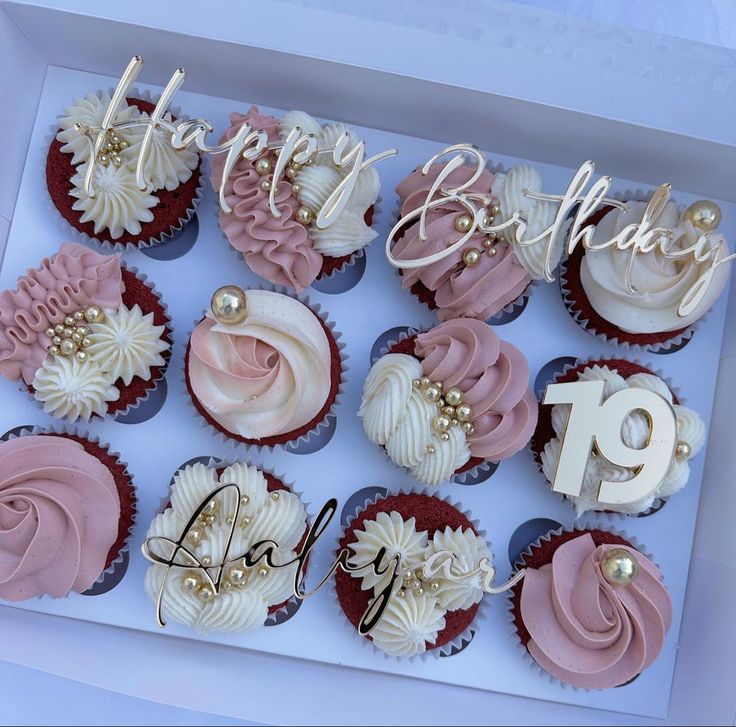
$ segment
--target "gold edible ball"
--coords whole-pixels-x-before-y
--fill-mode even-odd
[[[448,416],[452,418],[454,418],[456,413],[455,407],[453,406],[445,406],[442,408],[442,412]]]
[[[182,579],[181,586],[184,591],[191,592],[197,589],[200,585],[200,581],[196,574],[190,573]]]
[[[82,311],[75,311],[73,315],[73,319],[76,321],[82,321],[84,318],[84,312]]]
[[[55,334],[59,335],[63,334],[64,330],[64,326],[60,324],[57,324],[54,328],[54,330]]]
[[[52,345],[48,350],[48,352],[52,355],[58,355],[60,354],[60,350],[58,345]]]
[[[82,335],[79,332],[75,331],[71,334],[71,340],[76,343],[79,344],[81,343],[83,339]]]
[[[260,577],[264,577],[268,576],[269,572],[269,570],[267,567],[263,566],[258,570],[258,574]]]
[[[440,583],[435,580],[430,583],[430,589],[435,592],[439,590],[440,586]]]
[[[50,327],[45,330],[45,335],[50,338],[53,338],[55,335],[55,331],[54,327]]]
[[[494,201],[491,205],[489,209],[491,215],[495,217],[496,216],[497,216],[501,213],[501,209],[500,204],[496,201]]]
[[[59,347],[62,354],[65,355],[71,355],[76,351],[77,347],[75,343],[69,339],[63,339]]]
[[[296,183],[292,183],[292,193],[296,196],[298,196],[301,190],[301,189],[300,185]]]
[[[688,459],[691,455],[691,448],[689,444],[683,441],[677,443],[675,451],[675,456],[678,461],[684,461]]]
[[[698,229],[703,232],[714,232],[718,227],[721,220],[721,212],[719,207],[713,202],[709,200],[698,200],[689,206],[683,214],[683,217],[688,220]]]
[[[77,350],[74,355],[79,362],[83,362],[87,360],[88,356],[86,352],[81,350]]]
[[[480,250],[476,248],[468,248],[463,254],[463,261],[467,267],[473,267],[477,266],[480,262],[482,258],[482,254]]]
[[[194,545],[198,545],[202,540],[204,536],[204,533],[202,529],[198,527],[193,527],[188,531],[187,539]]]
[[[396,593],[396,595],[400,598],[404,598],[406,595],[406,591],[403,589],[399,589]]]
[[[270,180],[266,179],[261,182],[261,189],[266,192],[270,192],[272,184]]]
[[[612,585],[617,586],[626,586],[633,582],[638,574],[638,564],[634,556],[627,550],[623,548],[612,548],[603,557],[600,562],[600,569],[606,581]]]
[[[201,601],[208,602],[212,600],[215,596],[214,590],[210,586],[205,584],[199,587],[197,594]]]
[[[430,444],[429,444],[427,445],[426,446],[426,453],[429,454],[434,454],[436,450],[435,449],[434,445]]]
[[[451,424],[451,420],[448,416],[444,414],[440,414],[433,419],[433,425],[436,431],[441,432],[446,432],[450,428]]]
[[[459,421],[464,422],[469,420],[472,414],[471,407],[465,404],[456,407],[456,416]]]
[[[467,214],[462,213],[455,217],[454,224],[455,230],[464,234],[468,232],[471,228],[473,223],[473,219]]]
[[[75,321],[74,317],[68,316],[64,318],[64,325],[68,327],[70,327],[74,325]]]
[[[247,301],[245,292],[237,286],[233,285],[227,285],[216,290],[212,297],[211,304],[212,313],[217,321],[222,324],[231,325],[238,324],[245,320],[247,316]]]
[[[440,389],[433,384],[431,384],[424,389],[424,397],[427,401],[431,402],[435,402],[439,400],[441,393]]]
[[[461,428],[464,433],[468,436],[472,436],[474,433],[474,425],[469,421],[463,421],[461,424]]]
[[[235,566],[230,569],[228,576],[229,581],[236,585],[242,584],[246,578],[246,574],[245,570],[239,567]]]
[[[455,407],[461,404],[463,399],[463,395],[461,389],[455,386],[452,386],[446,390],[445,397],[447,404]]]
[[[449,433],[447,432],[442,432],[440,435],[440,440],[444,442],[445,442],[449,441],[450,437]]]
[[[255,167],[256,171],[259,175],[263,176],[271,172],[272,166],[270,159],[266,157],[262,157],[255,162]]]
[[[84,316],[85,320],[89,323],[97,323],[101,322],[104,318],[104,314],[101,308],[97,306],[88,306],[84,312]]]
[[[303,206],[297,210],[296,215],[296,220],[300,223],[304,225],[309,225],[313,221],[314,217],[312,210],[307,207]]]

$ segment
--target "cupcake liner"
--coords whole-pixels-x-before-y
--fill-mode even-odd
[[[178,235],[191,220],[195,214],[203,196],[206,183],[209,177],[209,161],[206,156],[200,153],[199,177],[195,193],[189,206],[179,219],[177,224],[171,224],[168,232],[163,232],[160,236],[134,242],[119,242],[99,239],[80,230],[64,217],[54,203],[46,186],[46,202],[51,214],[60,217],[71,233],[75,241],[79,242],[90,243],[103,249],[118,252],[146,248],[165,243]],[[44,136],[42,162],[44,166],[43,178],[46,178],[45,167],[51,144],[55,139],[60,127],[56,123],[52,123],[49,127],[49,132]],[[155,105],[160,98],[161,94],[152,95],[149,91],[133,87],[126,97],[139,99]],[[169,106],[168,112],[179,121],[187,121],[189,117],[181,114],[180,107],[176,106]],[[114,88],[106,89],[110,94],[114,94]],[[95,93],[99,94],[103,93],[103,89],[98,89]],[[153,208],[154,215],[157,208]]]
[[[112,458],[116,459],[118,464],[125,469],[131,490],[132,507],[133,511],[130,524],[126,532],[124,542],[109,565],[105,568],[90,588],[103,584],[108,577],[112,576],[130,552],[131,538],[136,525],[139,512],[136,488],[127,463],[121,457],[119,453],[111,450],[109,444],[102,441],[98,435],[91,434],[88,430],[68,425],[67,426],[55,424],[50,426],[42,426],[38,425],[25,427],[9,435],[8,439],[14,439],[26,436],[49,435],[73,435],[84,439],[106,451]],[[84,595],[75,591],[71,591],[59,599],[68,598],[71,594]],[[58,599],[47,594],[42,594],[36,598]]]
[[[259,471],[266,475],[270,475],[279,481],[293,494],[297,496],[304,508],[307,518],[307,529],[310,523],[309,510],[311,503],[304,499],[304,491],[296,489],[295,483],[287,479],[275,471],[262,465],[233,458],[226,459],[210,456],[206,462],[202,462],[205,467],[213,469],[223,469],[240,462],[256,467]],[[293,595],[281,604],[275,604],[269,607],[269,613],[263,627],[280,625],[277,616],[285,610],[291,610],[299,603],[300,599]],[[183,467],[179,465],[172,475],[172,479],[167,489],[166,494],[162,496],[155,514],[160,514],[170,507],[171,501],[171,493],[173,485],[173,476]],[[278,606],[275,610],[271,611],[274,606]]]
[[[448,657],[462,649],[464,643],[470,641],[479,627],[480,622],[486,620],[490,606],[491,594],[485,593],[478,605],[478,609],[470,624],[452,640],[443,645],[409,657],[390,655],[375,646],[372,640],[360,635],[341,607],[338,596],[336,579],[332,577],[331,599],[333,606],[338,612],[347,628],[360,639],[364,647],[369,648],[375,653],[390,661],[409,663],[419,660],[426,661],[431,658]],[[433,497],[451,506],[463,514],[472,524],[479,536],[486,540],[493,564],[494,558],[490,543],[487,539],[487,534],[480,524],[463,505],[447,496],[441,497],[435,493],[428,493],[420,487],[406,487],[394,491],[388,490],[384,493],[378,493],[372,497],[367,497],[363,505],[357,507],[354,513],[348,517],[346,525],[341,530],[333,546],[333,553],[339,552],[341,541],[345,532],[351,528],[353,522],[362,512],[380,501],[390,497],[413,494]]]
[[[523,567],[522,557],[531,554],[533,549],[541,547],[543,542],[549,542],[554,537],[567,533],[594,530],[603,531],[624,539],[636,550],[656,564],[653,557],[646,547],[640,544],[637,538],[628,534],[625,530],[619,530],[608,527],[601,527],[594,522],[577,524],[570,528],[562,527],[552,530],[538,538],[524,550],[514,566],[514,575]],[[521,641],[516,628],[514,609],[514,598],[517,588],[523,588],[524,579],[508,593],[507,622],[511,636],[514,640],[517,651],[525,661],[530,670],[546,681],[563,689],[570,689],[574,691],[590,692],[603,691],[576,686],[558,679],[545,670],[535,661],[526,647]]]
[[[646,510],[639,513],[629,513],[605,510],[590,510],[579,516],[575,515],[575,507],[573,502],[563,494],[552,490],[552,486],[543,473],[541,461],[541,452],[537,453],[534,447],[534,436],[527,446],[549,492],[571,509],[576,520],[584,519],[593,516],[603,517],[609,520],[616,520],[649,516],[659,511],[670,497],[656,498],[651,506]],[[555,383],[568,372],[591,361],[602,362],[624,360],[647,369],[663,381],[679,405],[684,405],[686,400],[681,396],[679,387],[675,386],[671,379],[665,375],[661,370],[641,360],[628,358],[621,355],[610,354],[576,359],[573,363],[566,363],[561,371],[556,372],[553,377],[545,382],[545,390],[548,385]],[[541,397],[537,402],[541,407]]]
[[[482,473],[487,471],[493,466],[499,464],[488,460],[483,460],[470,468],[460,472],[456,471],[445,481],[436,485],[417,483],[428,490],[423,494],[431,494],[444,485],[453,483],[464,484],[468,479],[478,477]],[[410,327],[406,330],[400,332],[397,339],[388,341],[386,345],[381,348],[379,358],[387,354],[397,344],[415,335],[426,332],[431,329],[425,328],[418,329]],[[409,469],[398,464],[391,459],[386,451],[385,447],[380,447],[387,460],[395,467],[401,471],[410,473]]]
[[[168,338],[171,347],[161,355],[165,358],[164,366],[154,367],[160,370],[147,380],[153,385],[146,389],[143,395],[138,397],[124,408],[115,410],[112,414],[108,410],[103,418],[94,414],[89,421],[79,420],[71,422],[65,419],[60,419],[45,411],[42,402],[36,399],[33,392],[29,392],[37,406],[56,422],[85,425],[94,420],[123,418],[148,400],[165,376],[170,362],[174,339],[174,329],[171,317],[168,312],[168,306],[164,301],[161,294],[145,273],[141,272],[136,266],[128,265],[121,259],[121,268],[132,274],[154,294],[167,320],[165,324],[165,334]],[[109,402],[113,405],[117,402]]]
[[[346,344],[341,341],[342,333],[336,329],[336,324],[329,319],[319,304],[312,304],[307,293],[297,294],[284,287],[265,283],[258,286],[249,287],[248,290],[262,290],[279,293],[298,300],[318,316],[331,333],[339,352],[341,369],[337,393],[333,402],[324,416],[308,431],[293,439],[273,444],[257,444],[240,440],[233,435],[226,433],[208,421],[197,409],[187,383],[186,357],[189,346],[187,342],[181,372],[181,376],[187,395],[188,403],[195,417],[204,428],[215,434],[216,438],[224,444],[246,452],[252,450],[264,450],[269,452],[277,448],[291,449],[306,443],[330,426],[330,421],[337,418],[336,409],[341,402],[349,366],[347,362],[349,357],[345,350]],[[204,309],[201,317],[193,322],[195,328],[206,314]],[[193,328],[188,331],[187,341],[191,339]]]
[[[597,329],[591,321],[585,318],[583,313],[577,309],[573,292],[567,287],[568,259],[563,259],[560,267],[559,282],[563,303],[573,320],[584,330],[604,342],[618,347],[624,350],[636,352],[643,351],[648,351],[652,353],[667,353],[673,348],[677,349],[686,343],[692,337],[708,316],[707,312],[678,335],[674,335],[661,343],[639,344],[622,339],[615,335],[610,335]],[[646,202],[651,198],[652,192],[646,192],[640,189],[632,190],[629,190],[613,193],[612,198],[622,202],[631,201]],[[618,328],[611,323],[612,328]]]

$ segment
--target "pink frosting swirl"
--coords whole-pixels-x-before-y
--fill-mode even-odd
[[[556,678],[582,688],[600,689],[618,686],[631,680],[651,664],[660,652],[672,619],[672,604],[658,568],[649,559],[631,547],[607,545],[596,546],[590,534],[586,533],[557,547],[551,563],[536,569],[528,569],[524,578],[521,599],[521,617],[532,638],[526,646],[537,663]],[[599,563],[610,549],[623,547],[634,556],[639,566],[639,574],[629,586],[612,586],[602,575]]]
[[[463,391],[463,401],[472,408],[471,420],[475,430],[468,438],[471,454],[482,459],[497,461],[512,456],[528,443],[536,426],[538,409],[536,399],[529,383],[529,367],[525,356],[513,344],[500,340],[489,324],[473,319],[462,318],[446,321],[427,332],[417,335],[414,352],[422,359],[422,373],[434,381],[440,381],[445,389],[456,385]]]
[[[120,513],[120,504],[113,475],[98,459],[86,452],[78,442],[63,437],[39,435],[25,436],[0,443],[0,599],[19,601],[46,594],[59,598],[73,591],[82,592],[91,587],[104,570],[109,552],[117,538]]]
[[[305,226],[294,219],[300,204],[287,179],[279,180],[275,203],[282,215],[279,219],[272,216],[268,200],[269,193],[261,188],[264,177],[258,175],[252,162],[241,157],[235,165],[225,185],[225,197],[233,212],[228,215],[220,210],[219,217],[221,229],[232,246],[244,255],[247,264],[257,274],[275,284],[288,286],[299,292],[311,284],[322,269],[323,257],[314,248]],[[231,125],[219,142],[232,139],[244,123],[249,123],[253,129],[267,131],[270,141],[279,140],[278,121],[275,117],[261,114],[254,105],[247,114],[231,113]],[[212,183],[215,191],[220,191],[226,154],[215,155],[212,164]]]
[[[64,243],[57,254],[43,260],[39,268],[30,270],[18,280],[17,290],[0,291],[0,373],[11,381],[21,378],[28,386],[32,383],[36,372],[45,359],[50,342],[45,333],[46,329],[63,321],[64,317],[76,310],[93,304],[106,308],[119,308],[122,303],[123,284],[121,270],[120,255],[103,255],[77,243]]]
[[[479,265],[472,267],[465,266],[462,259],[464,250],[473,247],[483,250],[484,234],[476,233],[467,242],[462,249],[440,261],[420,268],[402,271],[402,286],[410,289],[417,281],[433,292],[440,319],[445,320],[458,317],[470,317],[484,320],[497,313],[521,295],[531,281],[507,242],[499,240],[495,247],[497,251],[494,256],[484,255]],[[455,216],[466,211],[458,202],[448,202],[431,209],[426,216],[427,240],[421,240],[419,236],[419,220],[414,221],[394,245],[393,252],[398,259],[418,259],[445,249],[459,240],[462,235],[454,229]],[[398,184],[397,192],[402,199],[401,217],[421,206],[444,164],[433,164],[425,176],[418,168]],[[474,169],[465,165],[452,172],[443,186],[456,186],[469,179]],[[494,177],[487,169],[468,190],[489,195]]]

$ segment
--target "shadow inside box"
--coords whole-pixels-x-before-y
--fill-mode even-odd
[[[175,233],[171,238],[160,244],[150,246],[141,248],[141,252],[148,257],[155,260],[164,261],[169,261],[181,258],[189,252],[194,246],[197,241],[199,234],[199,221],[196,213],[189,222],[185,224],[182,230]]]

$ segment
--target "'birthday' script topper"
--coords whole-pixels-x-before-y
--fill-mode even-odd
[[[183,569],[196,572],[215,597],[221,592],[226,572],[235,565],[246,570],[258,568],[260,562],[272,570],[296,566],[293,581],[293,596],[300,600],[310,597],[324,585],[338,568],[349,573],[371,570],[377,576],[388,575],[385,586],[372,597],[359,622],[358,630],[361,635],[366,635],[378,624],[391,598],[398,597],[396,583],[401,576],[402,566],[400,555],[388,557],[386,547],[381,547],[370,562],[357,564],[352,562],[349,548],[341,549],[325,576],[308,591],[304,587],[305,570],[310,553],[331,522],[338,508],[338,501],[333,498],[327,501],[309,528],[302,544],[289,560],[279,560],[277,541],[265,539],[252,545],[246,553],[230,553],[231,546],[239,518],[242,499],[241,489],[234,483],[226,483],[215,489],[202,500],[176,539],[159,536],[147,537],[142,546],[143,555],[151,562],[165,567],[165,573],[158,592],[157,603],[157,623],[164,627],[163,602],[167,580],[172,569]],[[221,495],[228,491],[235,493],[233,511],[223,520],[231,525],[222,561],[217,563],[200,559],[186,543],[190,531],[198,526],[203,514],[217,501],[219,509],[225,500]],[[492,594],[501,593],[511,588],[524,577],[525,570],[520,568],[508,582],[496,587],[492,586],[496,571],[487,558],[480,559],[476,568],[468,572],[458,567],[456,556],[449,551],[438,551],[429,556],[421,565],[411,567],[415,570],[421,569],[424,577],[430,580],[440,572],[445,579],[459,583],[481,575],[483,591]]]
[[[553,491],[576,498],[582,491],[586,470],[591,452],[595,451],[614,464],[635,470],[634,477],[625,481],[600,480],[597,500],[604,505],[618,505],[635,502],[647,497],[657,490],[669,471],[678,444],[676,414],[670,402],[656,392],[640,388],[629,388],[618,391],[604,399],[605,381],[576,381],[548,385],[542,403],[546,405],[569,404],[570,408],[561,441],[560,453],[552,483]],[[622,429],[625,419],[634,411],[641,412],[648,419],[650,437],[642,449],[630,448],[622,439]]]
[[[735,258],[736,254],[726,255],[725,245],[713,244],[711,224],[690,246],[674,248],[679,241],[670,228],[654,226],[670,197],[671,185],[663,184],[656,188],[644,211],[641,221],[627,225],[610,240],[594,241],[595,225],[585,223],[603,204],[626,210],[626,204],[606,196],[611,188],[611,176],[604,176],[590,183],[596,167],[592,161],[585,161],[574,174],[563,196],[523,190],[523,194],[529,198],[558,203],[557,213],[551,224],[537,235],[526,238],[528,223],[522,210],[516,210],[500,223],[495,224],[492,195],[470,191],[471,186],[479,180],[486,166],[486,158],[481,150],[470,144],[457,144],[444,149],[424,164],[420,173],[427,176],[432,165],[448,155],[448,159],[429,190],[424,203],[399,219],[386,240],[386,256],[392,265],[401,269],[414,269],[430,265],[457,253],[473,235],[479,232],[492,236],[510,229],[513,243],[519,246],[545,245],[545,277],[548,282],[553,282],[554,252],[558,247],[556,242],[572,210],[576,207],[567,239],[566,252],[569,256],[579,244],[592,251],[614,247],[629,254],[625,282],[628,293],[637,294],[632,278],[633,263],[637,255],[659,251],[664,257],[675,261],[689,259],[703,266],[702,272],[680,299],[677,312],[682,318],[692,313],[702,301],[717,269]],[[464,234],[450,246],[433,254],[413,259],[398,259],[391,250],[398,232],[407,225],[419,220],[419,239],[427,240],[426,216],[429,211],[448,202],[457,202],[467,212],[471,222]],[[467,181],[455,186],[446,185],[447,177],[469,162],[473,170]]]
[[[136,127],[145,128],[137,159],[136,181],[139,188],[144,191],[148,185],[145,175],[145,163],[150,153],[154,134],[158,128],[169,134],[172,147],[178,150],[194,147],[200,152],[213,155],[226,154],[219,194],[219,205],[226,214],[233,212],[225,197],[225,187],[228,177],[240,158],[252,161],[273,152],[277,154],[269,195],[269,207],[273,218],[280,218],[282,214],[275,203],[278,184],[290,165],[300,165],[312,163],[318,155],[330,154],[335,167],[348,170],[316,214],[315,223],[320,230],[329,227],[345,208],[355,187],[360,172],[382,160],[397,154],[397,149],[388,150],[366,159],[364,140],[353,141],[348,131],[344,132],[332,146],[319,149],[316,136],[295,126],[284,140],[269,142],[267,132],[244,123],[232,138],[213,147],[206,142],[207,136],[215,130],[211,123],[201,118],[175,122],[167,120],[165,116],[174,96],[185,80],[186,72],[180,68],[175,71],[150,116],[116,123],[116,117],[143,65],[141,57],[135,56],[131,60],[116,88],[99,128],[77,123],[74,128],[87,139],[91,148],[91,156],[84,180],[84,190],[90,197],[95,198],[95,172],[99,165],[104,163],[105,147],[113,133],[124,135],[124,130]]]

